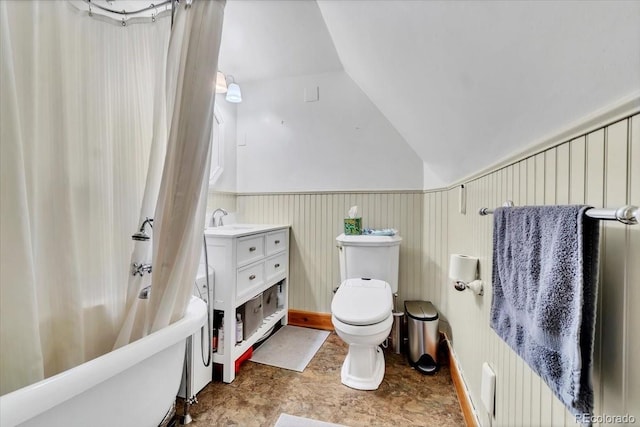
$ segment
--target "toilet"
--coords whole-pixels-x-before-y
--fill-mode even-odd
[[[397,293],[398,285],[399,249],[402,238],[398,236],[341,235],[336,238],[338,244],[341,279],[341,284],[334,295],[331,306],[332,322],[338,336],[350,346],[341,370],[341,380],[344,385],[358,390],[374,390],[378,388],[384,376],[385,368],[383,351],[379,346],[389,336],[393,322],[393,295]]]

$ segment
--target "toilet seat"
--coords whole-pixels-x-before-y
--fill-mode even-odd
[[[363,326],[374,325],[384,321],[392,315],[393,303],[393,298],[389,284],[383,281],[374,279],[359,279],[348,279],[343,282],[338,289],[332,301],[331,310],[333,316],[343,324],[357,326]]]
[[[332,315],[332,323],[335,329],[350,335],[365,336],[371,336],[383,333],[388,334],[393,323],[393,315],[391,312],[387,317],[380,322],[372,325],[360,326],[353,325],[342,322],[334,315]]]

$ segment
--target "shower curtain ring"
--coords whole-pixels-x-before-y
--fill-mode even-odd
[[[157,8],[152,2],[150,5],[154,10],[154,13],[152,13],[151,18],[152,22],[154,23],[156,22]]]
[[[126,10],[122,10],[122,12],[124,16],[123,16],[121,24],[123,27],[127,25],[126,22]]]

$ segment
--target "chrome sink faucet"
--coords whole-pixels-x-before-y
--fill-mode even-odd
[[[225,209],[221,208],[217,208],[213,213],[211,219],[211,225],[212,227],[216,227],[223,226],[223,217],[227,215],[228,215],[228,213]],[[218,213],[222,213],[217,222],[216,224],[216,214]]]

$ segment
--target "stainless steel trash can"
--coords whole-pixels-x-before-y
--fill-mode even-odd
[[[408,328],[408,358],[410,365],[423,374],[432,374],[436,372],[438,368],[437,359],[437,348],[439,340],[438,326],[439,318],[437,311],[430,301],[405,301],[405,312],[407,316]]]

